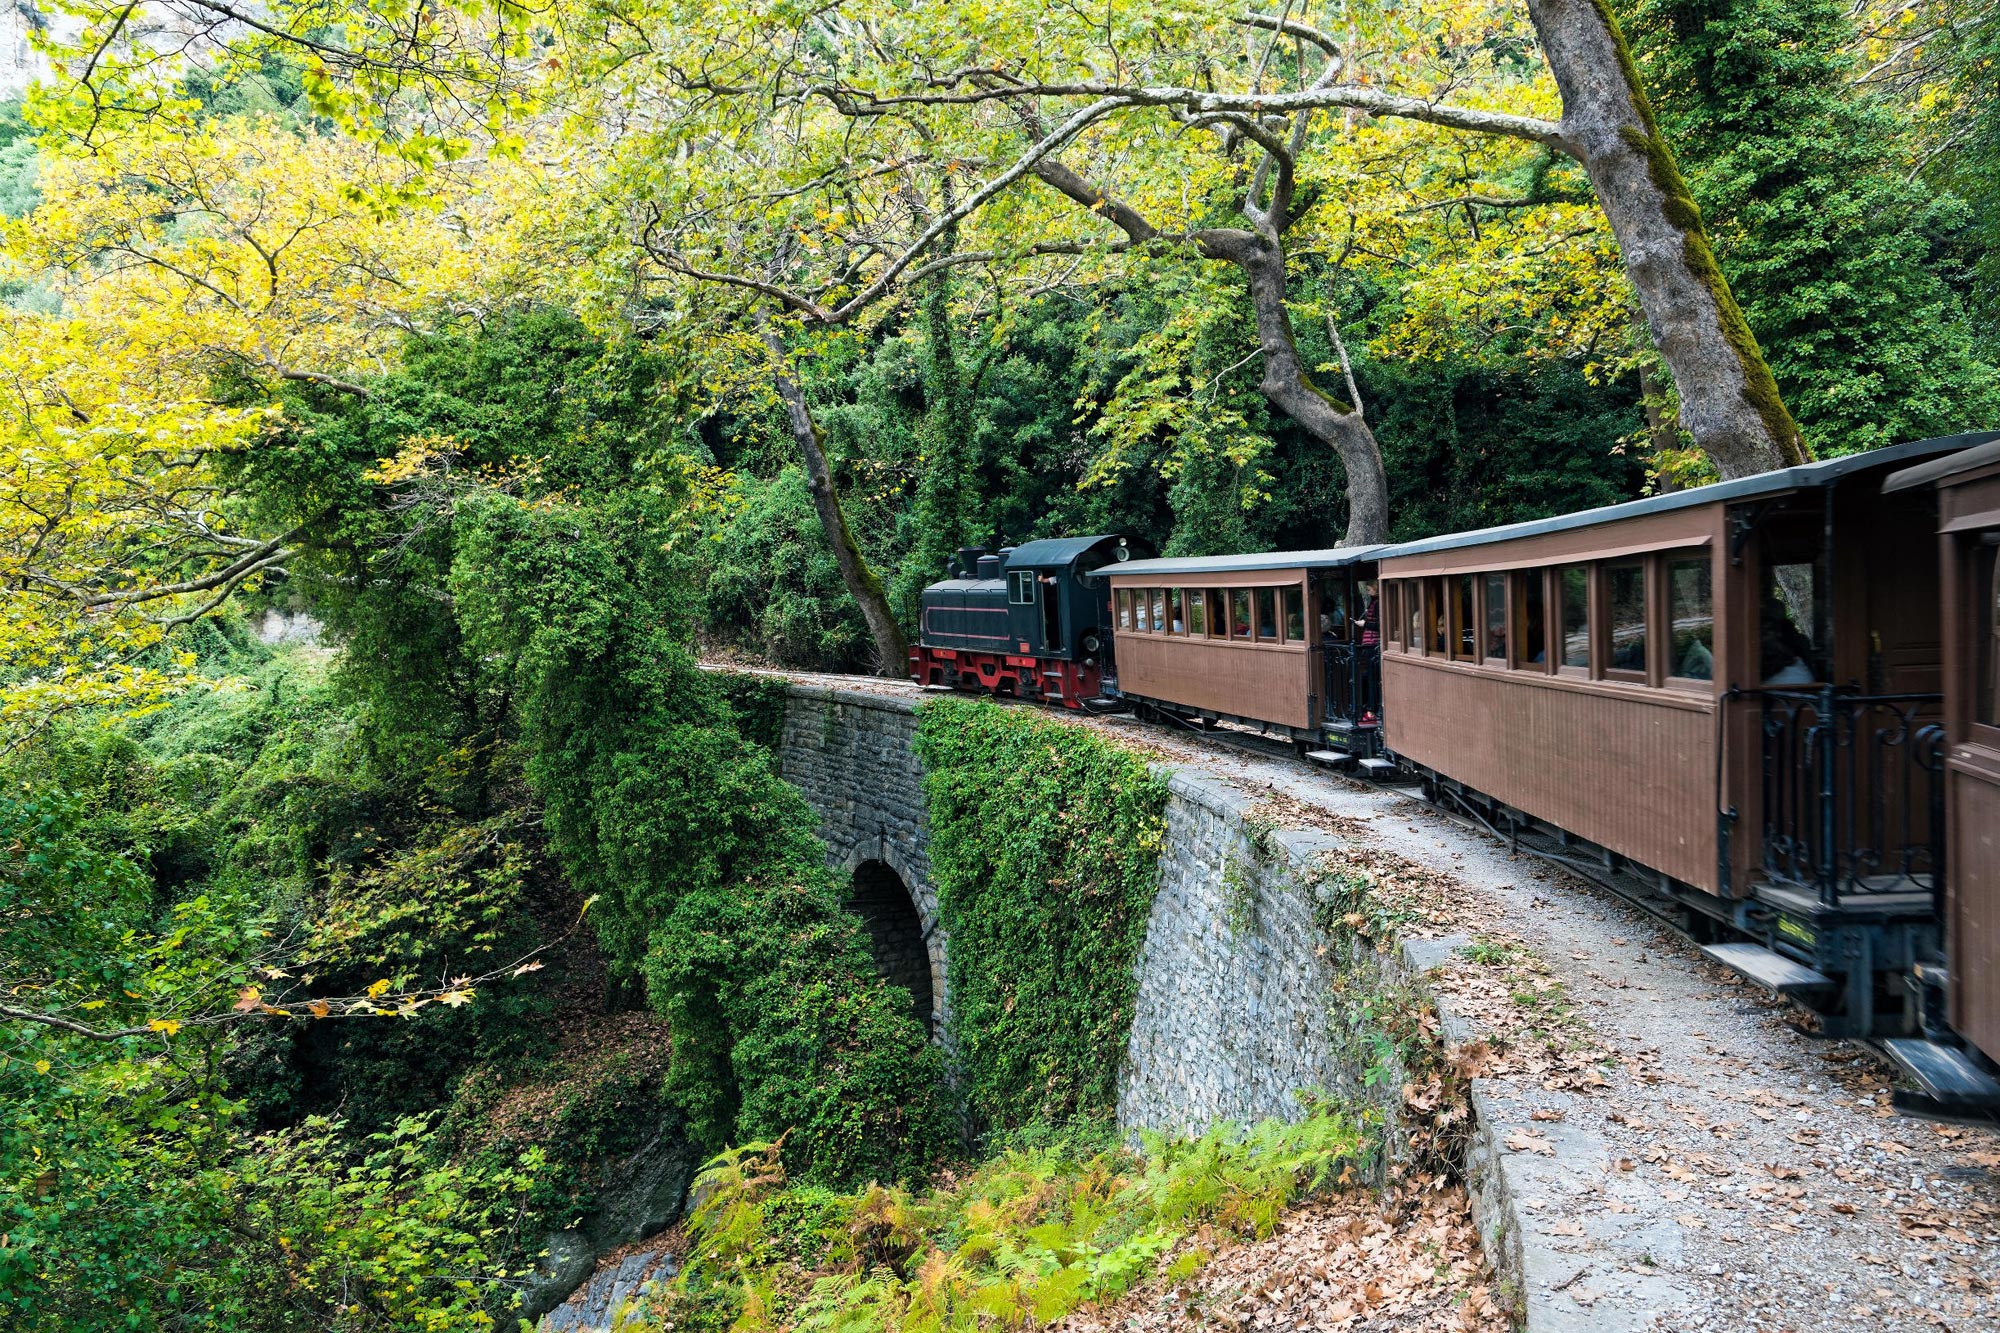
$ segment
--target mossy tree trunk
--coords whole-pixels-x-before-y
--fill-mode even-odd
[[[1528,0],[1529,11],[1563,99],[1563,145],[1583,163],[1621,248],[1624,263],[1661,356],[1672,372],[1680,395],[1682,423],[1726,479],[1803,463],[1810,457],[1768,365],[1714,258],[1702,218],[1661,134],[1617,22],[1603,0]]]
[[[847,522],[824,450],[822,437],[805,394],[776,332],[766,325],[762,334],[771,358],[773,383],[785,408],[788,424],[803,459],[814,507],[836,561],[843,582],[860,611],[875,648],[877,675],[898,677],[908,668],[908,642],[892,611],[882,581],[869,566]]]

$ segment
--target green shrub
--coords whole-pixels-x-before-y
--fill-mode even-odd
[[[708,634],[779,664],[829,671],[867,670],[870,644],[866,628],[845,587],[811,499],[803,471],[789,465],[768,481],[741,479],[744,505],[717,533],[703,597],[703,623]]]
[[[877,976],[859,920],[845,911],[804,797],[775,775],[771,755],[740,736],[718,683],[690,655],[670,544],[672,509],[644,496],[587,507],[535,506],[489,493],[461,505],[461,547],[452,580],[466,637],[483,656],[516,663],[513,688],[525,729],[528,777],[542,803],[552,848],[575,889],[599,903],[592,915],[614,974],[643,977],[649,1002],[672,1026],[672,1091],[703,1148],[788,1134],[788,1164],[799,1177],[835,1183],[906,1176],[929,1167],[955,1138],[938,1056],[912,1013],[908,993]]]

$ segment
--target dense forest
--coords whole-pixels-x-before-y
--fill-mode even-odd
[[[777,777],[758,688],[703,661],[895,674],[920,592],[958,547],[1091,531],[1187,555],[1317,547],[1510,522],[2000,421],[2000,4],[1990,0],[1354,0],[1252,9],[1215,3],[718,5],[657,0],[432,5],[54,1],[25,23],[43,77],[0,113],[5,390],[0,406],[0,1324],[32,1330],[510,1328],[552,1233],[598,1228],[603,1249],[670,1216],[694,1164],[721,1152],[726,1179],[788,1178],[826,1235],[949,1165],[962,1170],[942,1231],[977,1232],[988,1198],[1106,1171],[1118,975],[1143,914],[1158,788],[1131,756],[1072,734],[1004,735],[972,712],[930,730],[933,820],[964,928],[1037,997],[1017,1018],[1009,973],[969,974],[954,1068],[880,977],[799,794]],[[1122,1166],[1148,1210],[1101,1232],[1103,1288],[1065,1290],[1042,1315],[1129,1280],[1208,1204],[1163,1204],[1196,1169],[1268,1210],[1356,1147],[1358,1129],[1329,1118],[1246,1156],[1239,1143]],[[1068,766],[1088,840],[1071,845],[949,781],[955,762],[1030,775],[1024,743]],[[666,1326],[783,1326],[750,1296],[686,1291]],[[1094,966],[1036,973],[1050,946],[1017,930],[1054,884],[1072,887],[1059,927]],[[654,1191],[609,1204],[608,1162]],[[986,859],[974,828],[999,824],[1018,855]]]

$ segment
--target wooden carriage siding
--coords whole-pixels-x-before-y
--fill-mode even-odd
[[[1387,627],[1381,668],[1388,743],[1396,754],[1504,802],[1515,809],[1696,888],[1718,892],[1716,682],[1677,676],[1675,634],[1665,632],[1668,564],[1700,561],[1709,573],[1711,675],[1725,680],[1725,665],[1746,652],[1746,633],[1732,629],[1717,596],[1730,581],[1717,570],[1720,505],[1657,515],[1614,527],[1542,535],[1494,546],[1383,560],[1381,571]],[[1646,670],[1618,670],[1609,620],[1607,566],[1636,560],[1645,586]],[[1562,570],[1583,569],[1589,614],[1582,666],[1568,665],[1562,614]],[[1530,636],[1525,593],[1531,587],[1541,595],[1541,634]],[[1490,607],[1494,592],[1505,590],[1500,607]]]
[[[1942,599],[1948,829],[1946,935],[1949,962],[1949,1022],[1987,1054],[2000,1053],[2000,677],[2000,623],[1996,623],[1996,596],[2000,596],[2000,440],[1890,477],[1883,488],[1889,494],[1936,490]]]
[[[1959,452],[1997,437],[1986,432],[1909,444],[1572,515],[1392,546],[1380,552],[1388,637],[1383,660],[1384,710],[1389,748],[1413,762],[1692,887],[1739,896],[1749,891],[1762,865],[1762,742],[1758,703],[1728,693],[1761,686],[1760,598],[1764,569],[1780,536],[1819,549],[1829,531],[1838,537],[1816,604],[1830,639],[1816,643],[1834,682],[1870,682],[1874,691],[1934,692],[1940,659],[1935,573],[1924,555],[1927,507],[1884,500],[1877,479],[1896,466]],[[1713,615],[1710,680],[1684,678],[1667,607],[1669,562],[1706,558]],[[1541,581],[1546,631],[1543,662],[1486,655],[1485,593],[1494,573],[1513,591],[1525,578]],[[1644,567],[1647,650],[1644,672],[1619,670],[1609,620],[1607,569],[1636,560]],[[1581,569],[1588,602],[1588,650],[1576,665],[1564,664],[1559,589],[1565,569]],[[1472,587],[1471,635],[1458,625],[1455,579],[1469,575]],[[1445,615],[1447,642],[1411,642],[1414,625],[1429,627],[1439,604]],[[1520,644],[1519,604],[1511,595],[1502,620],[1510,646]],[[1726,880],[1720,862],[1719,817],[1733,809]]]
[[[1255,555],[1135,561],[1110,569],[1119,694],[1164,703],[1185,709],[1311,733],[1325,723],[1324,660],[1319,628],[1325,608],[1316,574],[1359,564],[1372,570],[1372,547]],[[1239,592],[1246,599],[1247,622],[1237,634],[1231,604]],[[1154,628],[1151,613],[1153,595],[1162,597],[1167,611],[1160,628]],[[1193,614],[1190,599],[1199,599],[1200,615]],[[1226,615],[1217,623],[1217,601]],[[1135,610],[1145,608],[1143,628]]]

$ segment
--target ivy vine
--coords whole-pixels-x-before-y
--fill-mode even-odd
[[[1105,1117],[1116,1107],[1117,1077],[1136,1001],[1135,965],[1158,880],[1168,789],[1142,758],[1091,730],[1045,716],[980,700],[937,699],[920,706],[917,740],[929,820],[931,872],[948,941],[953,1029],[969,1111],[992,1128]]]

